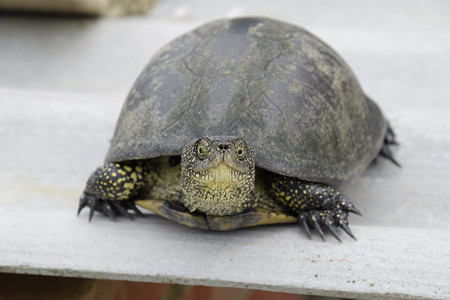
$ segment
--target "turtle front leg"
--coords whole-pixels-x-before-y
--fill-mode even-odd
[[[363,216],[348,199],[343,195],[329,186],[321,184],[303,181],[295,178],[273,174],[271,177],[271,188],[270,192],[276,200],[298,215],[298,221],[304,228],[310,239],[311,233],[310,228],[313,228],[321,237],[325,241],[323,229],[327,229],[337,240],[341,241],[335,228],[342,228],[348,235],[356,240],[348,225],[348,215],[350,212]]]
[[[89,178],[87,182],[86,187],[80,199],[78,211],[78,216],[82,209],[86,206],[90,208],[89,217],[90,222],[96,210],[113,219],[119,216],[125,216],[131,219],[132,218],[128,211],[129,209],[142,216],[142,214],[137,208],[133,199],[137,192],[144,184],[145,177],[148,173],[147,166],[141,162],[128,162],[126,163],[108,163],[96,169]]]

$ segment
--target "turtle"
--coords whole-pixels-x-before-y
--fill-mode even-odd
[[[398,166],[390,146],[397,144],[394,132],[378,106],[363,91],[351,69],[339,55],[326,44],[303,28],[267,17],[240,17],[209,22],[175,39],[160,49],[151,59],[133,85],[122,108],[104,164],[95,170],[89,178],[79,202],[78,216],[84,207],[89,207],[89,222],[96,211],[112,219],[123,216],[142,215],[136,204],[161,216],[189,227],[222,231],[267,224],[298,223],[310,239],[314,231],[325,241],[327,231],[340,241],[339,228],[356,240],[349,226],[348,213],[363,215],[343,193],[353,180],[379,156],[386,158]]]

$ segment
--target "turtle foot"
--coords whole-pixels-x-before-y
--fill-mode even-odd
[[[298,218],[298,222],[302,225],[311,240],[312,236],[310,228],[319,234],[323,241],[326,241],[324,231],[328,231],[340,242],[342,242],[337,229],[340,228],[345,232],[351,237],[356,240],[357,240],[352,232],[349,227],[348,216],[349,212],[350,212],[363,216],[350,202],[349,207],[338,207],[332,210],[317,210],[305,211],[300,213]]]
[[[115,219],[116,217],[120,217],[124,216],[132,220],[133,218],[128,211],[131,210],[135,212],[138,215],[143,217],[144,216],[140,210],[136,206],[134,200],[105,200],[99,199],[91,195],[84,193],[80,200],[77,214],[78,216],[85,206],[90,208],[89,215],[89,223],[92,219],[95,211],[101,212],[106,216],[111,219]]]

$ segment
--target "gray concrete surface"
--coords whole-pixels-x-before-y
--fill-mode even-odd
[[[300,293],[361,298],[425,298],[450,299],[450,193],[448,189],[450,158],[450,86],[450,4],[445,1],[276,1],[233,1],[212,4],[204,0],[194,0],[185,5],[183,1],[160,1],[149,15],[119,19],[72,19],[0,15],[0,271],[7,272],[224,286],[231,286]],[[304,26],[319,36],[339,52],[353,68],[366,92],[378,102],[396,130],[401,146],[394,150],[403,167],[399,169],[382,160],[362,175],[348,191],[348,196],[364,214],[364,219],[353,215],[350,221],[359,241],[344,237],[344,244],[339,244],[329,236],[326,244],[316,237],[311,241],[295,226],[271,226],[225,233],[204,232],[185,228],[154,216],[133,221],[123,220],[112,223],[98,215],[89,225],[86,213],[75,217],[78,198],[91,171],[102,162],[122,103],[131,85],[151,55],[164,43],[206,21],[225,16],[244,15],[269,15]]]

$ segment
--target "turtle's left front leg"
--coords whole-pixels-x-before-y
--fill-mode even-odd
[[[279,202],[298,215],[299,222],[304,228],[310,238],[311,238],[310,226],[325,240],[323,229],[327,229],[335,238],[341,241],[337,233],[336,228],[341,228],[352,238],[356,239],[348,225],[348,216],[349,212],[362,215],[348,199],[343,195],[329,186],[321,184],[304,181],[295,178],[274,174],[270,178],[271,183],[270,194]]]
[[[139,190],[145,183],[144,179],[148,172],[147,167],[144,163],[137,161],[138,162],[112,163],[105,164],[96,169],[89,178],[87,182],[86,187],[80,199],[78,213],[85,207],[90,207],[89,218],[90,222],[95,211],[100,212],[112,219],[118,216],[125,216],[131,219],[132,218],[127,210],[132,210],[139,215],[143,214],[135,207],[135,196]]]

